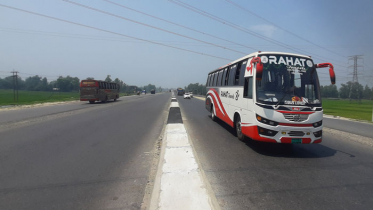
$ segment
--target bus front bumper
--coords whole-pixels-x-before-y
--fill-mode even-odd
[[[322,126],[317,128],[309,127],[301,128],[303,127],[293,127],[279,126],[275,127],[255,126],[250,126],[244,127],[243,125],[242,129],[242,133],[248,137],[254,140],[259,141],[276,143],[293,144],[314,144],[322,142]]]

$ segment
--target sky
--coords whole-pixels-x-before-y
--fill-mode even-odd
[[[373,1],[369,0],[348,1],[344,0],[318,0],[310,1],[288,0],[249,1],[244,0],[89,0],[0,0],[0,77],[9,76],[12,70],[16,70],[23,79],[29,76],[36,75],[47,77],[49,82],[61,76],[71,76],[83,79],[90,77],[103,80],[110,74],[112,79],[119,78],[127,84],[140,86],[151,84],[167,88],[185,87],[190,83],[205,83],[209,72],[232,61],[257,51],[276,51],[294,53],[312,56],[315,63],[329,62],[334,65],[338,88],[343,83],[352,80],[352,63],[348,56],[363,55],[363,59],[359,60],[358,79],[361,84],[373,87]],[[321,85],[329,85],[330,81],[327,68],[318,69]]]

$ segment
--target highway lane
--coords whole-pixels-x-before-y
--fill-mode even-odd
[[[213,122],[204,106],[204,101],[196,99],[185,100],[178,96],[185,126],[196,151],[197,156],[216,197],[222,209],[371,209],[373,205],[373,148],[365,145],[360,144],[336,133],[324,132],[323,143],[314,145],[294,145],[290,148],[275,144],[268,144],[250,141],[241,142],[233,135],[234,131],[222,122]]]
[[[79,110],[93,107],[88,102],[72,101],[70,102],[66,102],[59,104],[53,104],[51,105],[47,103],[46,105],[31,106],[26,108],[15,108],[11,107],[11,110],[7,110],[7,108],[0,109],[0,124],[30,119],[37,117],[66,112],[75,110]],[[129,96],[121,97],[117,100],[121,101],[136,100],[150,95],[141,95],[139,96],[135,95],[133,96]],[[106,103],[96,102],[96,106],[104,105]],[[109,104],[112,100],[108,102]]]
[[[75,110],[53,115],[40,121],[24,123],[10,128],[0,129],[0,209],[139,209],[143,199],[150,172],[152,162],[155,158],[154,153],[155,146],[163,128],[167,116],[170,100],[170,93],[148,95],[138,98],[103,104],[91,105],[83,110]],[[86,107],[85,103],[80,105]]]

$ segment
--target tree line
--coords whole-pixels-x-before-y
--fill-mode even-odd
[[[369,99],[367,100],[373,99],[373,87],[371,88],[367,85],[364,87],[360,84],[357,82],[352,82],[350,81],[345,84],[341,84],[341,86],[338,90],[336,85],[320,86],[320,89],[321,97],[326,98],[339,98],[348,99],[346,98],[355,99]]]
[[[59,91],[66,92],[79,91],[80,87],[80,79],[77,77],[65,76],[67,77],[60,76],[55,80],[48,82],[47,78],[36,75],[28,77],[24,80],[20,77],[17,77],[18,86],[18,90],[39,91],[53,91],[56,87]],[[110,75],[107,75],[105,81],[110,82],[114,82],[120,85],[120,91],[130,94],[137,93],[135,92],[145,90],[149,92],[153,89],[158,92],[163,91],[161,87],[156,88],[156,86],[151,84],[144,86],[134,86],[128,85],[118,78],[112,80]],[[9,76],[4,78],[0,78],[0,89],[13,89],[14,87],[13,80],[13,76]],[[85,79],[95,79],[92,77],[88,77]]]
[[[206,90],[206,86],[202,84],[196,83],[190,83],[189,85],[184,87],[185,91],[187,92],[191,92],[196,95],[206,95],[207,91]]]

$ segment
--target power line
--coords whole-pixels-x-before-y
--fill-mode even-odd
[[[280,26],[274,23],[259,15],[249,10],[238,4],[233,2],[230,0],[224,0],[227,2],[242,10],[255,16],[280,29],[298,38],[311,44],[323,49],[327,51],[335,54],[340,56],[344,58],[346,58],[346,56],[345,56],[333,51],[326,48],[302,37]]]
[[[157,27],[147,24],[137,21],[121,16],[101,10],[91,7],[81,4],[67,0],[63,0],[63,1],[85,8],[98,12],[109,15],[115,17],[131,22],[142,25],[148,27],[158,30],[175,35],[185,38],[203,43],[217,47],[227,50],[242,54],[247,55],[248,53],[243,52],[232,49],[222,46],[209,42],[205,41],[195,38],[181,34],[171,31]]]
[[[253,31],[230,22],[226,20],[211,14],[203,10],[197,8],[181,1],[179,0],[169,0],[170,2],[185,8],[194,12],[197,13],[226,25],[251,35],[283,47],[297,52],[308,54],[314,54],[304,50],[298,49],[293,47],[289,45],[273,39],[262,35]],[[342,62],[332,59],[324,58],[320,56],[316,56],[314,55],[313,57],[326,61],[331,60],[342,63]],[[335,64],[335,66],[347,67],[338,64]]]
[[[114,5],[136,12],[155,19],[160,20],[167,23],[181,27],[188,30],[192,31],[208,36],[221,40],[237,45],[247,48],[257,51],[259,50],[239,43],[235,42],[222,38],[218,37],[214,35],[203,32],[186,26],[173,22],[167,20],[162,18],[157,17],[153,15],[148,14],[144,12],[139,11],[123,5],[121,4],[116,3],[109,0],[102,0]]]
[[[1,7],[5,7],[6,8],[15,10],[31,14],[52,19],[71,24],[79,26],[96,30],[121,36],[134,39],[136,40],[140,40],[146,42],[162,46],[180,50],[183,51],[192,53],[206,56],[220,59],[225,60],[231,61],[233,59],[229,59],[221,57],[203,53],[186,49],[169,45],[164,44],[149,40],[136,37],[123,34],[103,29],[74,22],[54,17],[34,12],[18,8],[0,4]]]

